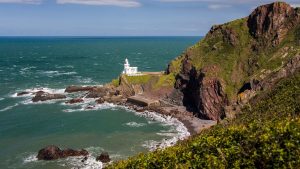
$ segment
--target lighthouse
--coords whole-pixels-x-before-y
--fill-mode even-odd
[[[130,76],[134,76],[138,74],[138,68],[136,67],[130,67],[130,65],[128,59],[126,58],[124,63],[124,67],[123,74],[129,75]]]

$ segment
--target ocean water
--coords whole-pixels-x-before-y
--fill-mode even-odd
[[[169,61],[182,53],[185,49],[198,41],[201,37],[0,37],[0,168],[31,168],[35,169],[46,168],[101,168],[102,164],[95,161],[95,157],[104,151],[108,152],[113,160],[123,159],[133,155],[151,150],[159,143],[163,143],[162,147],[173,143],[178,139],[188,135],[186,128],[175,119],[160,116],[154,113],[142,114],[128,110],[124,107],[119,107],[108,103],[97,105],[97,110],[83,110],[88,104],[93,104],[94,100],[85,100],[83,104],[68,105],[63,102],[77,95],[68,95],[68,99],[38,103],[30,102],[31,96],[16,97],[16,93],[22,91],[33,91],[44,90],[54,93],[63,93],[65,88],[69,85],[100,85],[110,81],[118,76],[123,68],[123,61],[127,56],[132,66],[138,66],[140,71],[160,71],[165,69]],[[86,149],[90,152],[89,161],[81,163],[81,157],[62,159],[48,162],[44,161],[38,161],[35,157],[39,149],[49,145],[56,145],[62,148]]]

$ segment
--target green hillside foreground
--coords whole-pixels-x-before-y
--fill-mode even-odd
[[[106,168],[171,168],[251,168],[300,168],[300,76],[299,74],[288,79],[283,80],[272,90],[261,93],[259,101],[248,105],[240,112],[234,120],[224,120],[222,123],[200,133],[200,134],[179,143],[175,146],[149,153],[136,156],[123,161],[116,162]]]

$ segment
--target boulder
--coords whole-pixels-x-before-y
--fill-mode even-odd
[[[96,103],[98,104],[102,104],[106,101],[102,98],[100,98],[96,100]]]
[[[100,153],[102,154],[96,158],[96,161],[101,161],[103,163],[107,163],[111,161],[111,160],[108,153],[106,152],[102,152],[104,153]]]
[[[64,158],[72,156],[87,156],[89,153],[85,150],[79,150],[79,151],[71,149],[62,150],[56,146],[52,145],[50,146],[48,146],[40,150],[39,151],[37,156],[38,160],[54,160],[62,158]]]
[[[61,94],[52,94],[42,91],[38,91],[32,99],[33,102],[45,101],[50,100],[61,99],[65,99],[66,97],[65,95]]]
[[[61,158],[62,154],[62,152],[58,147],[54,146],[50,146],[46,147],[40,150],[39,151],[37,156],[38,160],[53,160]]]
[[[76,92],[89,91],[93,90],[93,89],[97,87],[93,86],[68,86],[65,90],[65,92],[70,93]]]
[[[80,103],[84,101],[82,98],[76,98],[72,99],[64,103],[71,104]]]
[[[95,88],[88,93],[86,97],[87,98],[96,98],[103,97],[109,95],[110,91],[108,88],[102,87],[98,87],[100,88]]]

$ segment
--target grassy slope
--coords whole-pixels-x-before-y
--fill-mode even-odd
[[[234,121],[226,121],[211,128],[194,137],[180,143],[173,147],[168,148],[164,150],[158,150],[154,152],[137,156],[124,161],[121,161],[110,166],[107,168],[188,168],[300,168],[300,87],[300,74],[289,79],[280,82],[274,90],[263,93],[266,96],[257,103],[250,105],[243,109]]]
[[[129,84],[136,85],[148,85],[154,90],[159,89],[165,87],[173,87],[175,82],[175,74],[173,73],[166,75],[165,74],[159,75],[150,75],[132,76],[124,76],[124,78],[126,78]],[[120,84],[120,78],[118,79],[113,79],[111,83],[112,84],[116,87],[118,87]]]
[[[216,31],[213,33],[208,35],[198,43],[192,47],[188,49],[187,53],[188,53],[193,65],[199,70],[204,67],[214,65],[218,67],[219,71],[212,74],[207,74],[207,76],[217,76],[222,80],[226,92],[230,98],[234,99],[238,91],[244,83],[255,77],[259,79],[263,73],[273,71],[281,67],[287,60],[295,55],[295,54],[300,52],[299,41],[300,27],[289,32],[289,33],[281,44],[274,48],[270,47],[270,48],[263,49],[256,53],[251,50],[254,40],[249,33],[249,30],[247,26],[247,18],[243,18],[221,25],[223,30],[231,30],[236,35],[237,43],[235,46],[231,45],[228,41],[224,40],[224,34],[220,31]],[[181,70],[181,62],[184,56],[184,54],[171,62],[171,71],[176,74]],[[293,49],[283,50],[287,47],[291,47],[292,45]],[[257,63],[259,64],[249,64],[249,62]],[[287,55],[283,58],[281,57],[287,53]]]

